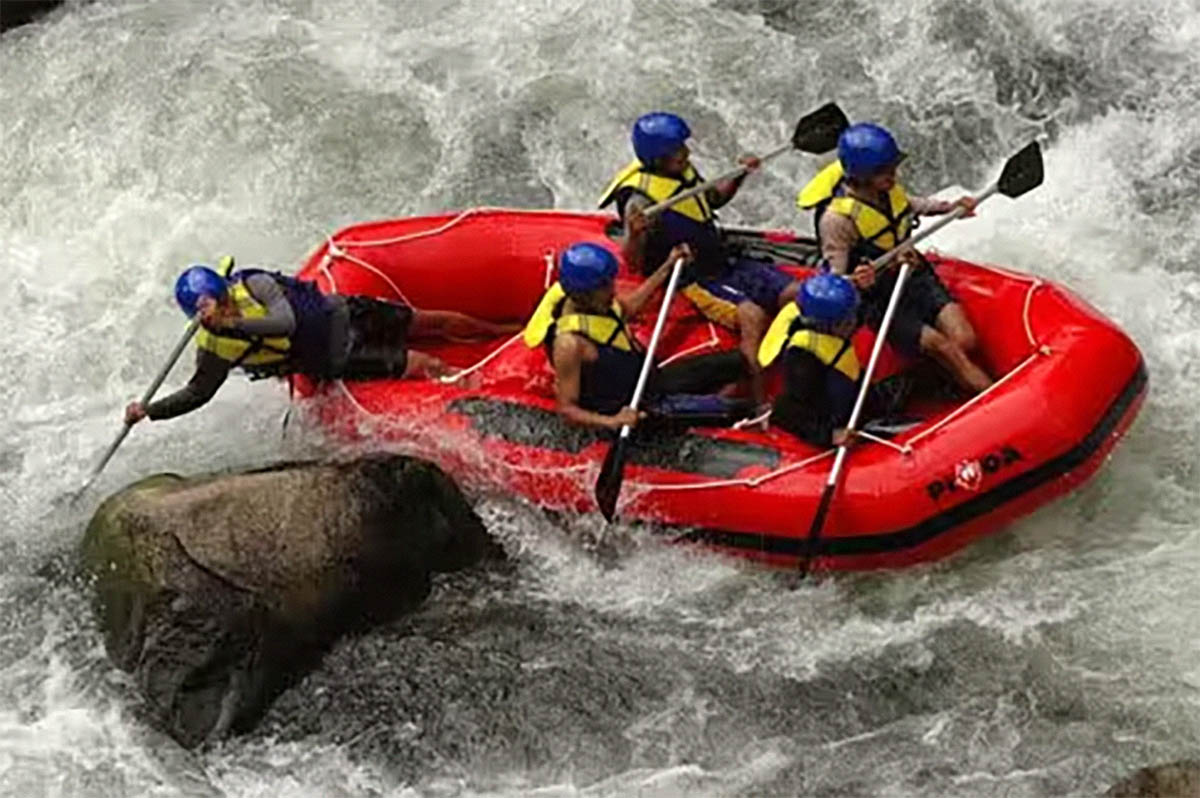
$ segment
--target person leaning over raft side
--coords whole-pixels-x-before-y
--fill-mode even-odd
[[[548,290],[525,329],[524,340],[531,349],[543,345],[555,372],[557,411],[564,420],[577,425],[614,429],[635,424],[642,415],[628,407],[646,354],[642,345],[625,324],[637,315],[669,275],[674,262],[679,257],[691,258],[686,245],[674,246],[661,266],[629,294],[617,296],[613,284],[619,268],[615,255],[599,244],[577,243],[564,250],[559,259],[559,281]],[[745,377],[745,368],[740,353],[729,351],[685,358],[652,371],[646,390],[647,404],[660,412],[707,412],[718,415],[733,409],[736,405],[711,394]]]
[[[909,195],[896,179],[897,167],[905,157],[888,130],[868,122],[849,126],[839,137],[838,157],[802,189],[797,198],[798,208],[815,210],[814,225],[824,260],[834,274],[847,274],[864,293],[864,318],[877,330],[896,282],[897,268],[890,268],[879,278],[867,263],[909,239],[916,216],[945,214],[961,206],[973,211],[975,200],[968,196],[953,202]],[[955,301],[930,265],[913,249],[902,255],[913,265],[887,339],[909,355],[927,354],[949,371],[960,385],[974,392],[984,391],[993,381],[968,355],[977,347],[976,335],[961,305]]]
[[[759,363],[765,368],[783,354],[784,388],[773,407],[769,422],[814,445],[820,447],[839,446],[847,441],[847,427],[858,392],[863,371],[850,338],[857,326],[858,292],[849,280],[839,275],[822,273],[805,280],[795,302],[785,307],[773,322],[764,339],[759,352]],[[866,409],[868,413],[882,413],[890,410],[885,392],[874,386],[868,394]]]
[[[635,271],[644,274],[661,262],[675,245],[687,243],[694,257],[682,291],[707,318],[740,333],[740,349],[749,370],[755,400],[761,404],[766,399],[756,355],[760,340],[774,314],[794,297],[800,284],[768,262],[735,256],[727,252],[715,223],[714,211],[735,197],[743,178],[726,181],[694,197],[682,201],[649,220],[642,211],[703,181],[691,162],[686,142],[692,133],[684,120],[674,114],[655,112],[641,116],[633,126],[632,141],[636,159],[621,170],[611,182],[600,201],[601,209],[615,203],[624,225],[623,253]],[[740,161],[751,170],[758,168],[758,159],[748,155]]]
[[[317,379],[358,379],[440,377],[452,371],[438,358],[406,348],[409,337],[481,337],[511,334],[515,328],[479,320],[456,312],[416,310],[405,305],[365,297],[321,294],[314,283],[259,269],[240,269],[228,281],[208,266],[194,265],[182,273],[174,286],[177,302],[188,317],[198,316],[196,369],[186,387],[146,406],[135,400],[126,407],[125,420],[131,425],[145,418],[162,421],[198,409],[213,397],[232,369],[239,368],[254,378],[302,374]]]

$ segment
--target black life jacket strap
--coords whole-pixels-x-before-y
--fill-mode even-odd
[[[851,339],[849,338],[844,340],[843,344],[835,356],[828,365],[828,368],[835,369],[841,359],[851,347],[852,343]]]

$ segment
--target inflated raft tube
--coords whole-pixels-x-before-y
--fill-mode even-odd
[[[914,402],[909,423],[854,446],[813,561],[817,568],[851,570],[900,566],[942,557],[1075,488],[1096,471],[1135,417],[1148,387],[1144,360],[1128,336],[1087,303],[1050,281],[997,267],[930,255],[931,263],[972,319],[980,343],[975,357],[997,380],[992,388],[969,400],[932,396]],[[417,346],[465,370],[450,380],[299,383],[320,423],[337,435],[420,453],[477,490],[518,495],[542,507],[594,513],[593,485],[611,436],[566,425],[554,414],[553,379],[543,351],[527,349],[517,335],[509,340]],[[314,252],[300,273],[326,291],[402,300],[422,309],[451,309],[494,320],[525,320],[554,278],[554,254],[575,241],[596,241],[617,251],[611,215],[471,208],[459,213],[358,224],[334,234]],[[646,522],[669,535],[781,567],[795,566],[805,557],[807,533],[832,460],[832,450],[819,450],[779,430],[750,427],[645,434],[627,464],[620,516],[625,522]],[[676,298],[660,349],[664,358],[734,347],[732,336],[702,318],[685,299]],[[800,273],[813,262],[814,243],[783,231],[730,231],[730,242]],[[878,377],[884,378],[909,366],[892,352]],[[871,333],[861,330],[854,343],[864,360],[870,349]],[[634,281],[624,264],[619,280]]]

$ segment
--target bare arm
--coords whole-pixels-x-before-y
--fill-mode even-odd
[[[691,260],[690,250],[685,243],[673,248],[664,262],[644,281],[632,292],[616,299],[621,306],[627,319],[631,319],[639,315],[646,304],[668,278],[671,272],[674,262],[681,257],[685,258],[685,263]]]
[[[932,215],[939,215],[951,212],[957,207],[957,203],[952,201],[909,195],[908,200],[914,214],[919,216]]]
[[[624,205],[624,234],[622,242],[622,253],[633,271],[639,274],[645,274],[644,256],[646,240],[650,232],[656,229],[662,223],[659,217],[648,218],[643,215],[644,210],[654,204],[642,194],[632,192]]]
[[[955,200],[941,200],[924,197],[909,197],[909,201],[916,215],[939,215],[949,213],[960,207],[965,207],[967,211],[966,216],[973,216],[977,201],[975,197],[968,195],[964,195]]]
[[[833,273],[844,275],[856,264],[850,264],[850,253],[859,240],[859,234],[855,223],[850,219],[839,214],[826,211],[821,217],[819,224],[819,234],[822,256],[828,263]]]
[[[560,416],[570,423],[584,426],[609,429],[618,429],[626,423],[636,422],[637,414],[626,408],[616,415],[604,415],[587,410],[579,405],[582,368],[585,356],[585,343],[575,335],[565,334],[556,337],[553,349],[553,361],[556,377],[555,384],[557,405],[556,409]]]
[[[705,192],[705,197],[710,207],[715,210],[721,208],[734,198],[745,176],[731,180],[723,181]]]
[[[717,209],[723,206],[733,199],[747,176],[758,169],[761,162],[757,156],[749,155],[743,155],[738,161],[741,165],[747,167],[747,170],[737,177],[722,181],[706,193],[706,198],[713,209]]]
[[[405,368],[401,376],[402,379],[436,379],[454,374],[457,370],[449,366],[440,359],[434,356],[418,351],[409,349],[405,352],[406,361]]]

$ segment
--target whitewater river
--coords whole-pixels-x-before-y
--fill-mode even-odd
[[[1096,793],[1133,766],[1195,754],[1200,743],[1200,541],[1197,397],[1200,392],[1200,114],[1200,6],[1193,0],[826,0],[555,0],[330,0],[98,1],[0,37],[0,435],[0,794],[7,796],[764,796],[1039,796]],[[118,428],[120,408],[150,381],[182,327],[169,287],[181,266],[224,253],[292,269],[327,233],[353,221],[477,205],[589,208],[609,174],[628,158],[628,124],[647,109],[675,109],[694,123],[696,161],[716,173],[741,153],[777,147],[800,114],[832,97],[854,116],[892,124],[909,153],[909,184],[923,192],[988,183],[1006,156],[1036,135],[1046,146],[1046,185],[1016,203],[1000,198],[936,238],[943,250],[1045,274],[1077,291],[1127,329],[1145,353],[1152,387],[1141,417],[1100,475],[1079,492],[949,561],[900,573],[838,578],[792,588],[770,575],[706,555],[612,534],[598,547],[579,542],[598,531],[585,521],[568,533],[536,511],[499,497],[479,497],[479,510],[513,555],[510,566],[440,581],[426,609],[389,627],[339,644],[320,670],[282,696],[256,733],[188,754],[143,726],[130,684],[107,663],[83,587],[72,579],[74,545],[100,497],[149,472],[245,466],[328,451],[314,429],[278,426],[288,398],[277,385],[232,380],[202,413],[136,429],[93,492],[74,508],[60,499],[81,480]],[[726,220],[804,228],[791,199],[818,162],[787,155],[748,182]]]

